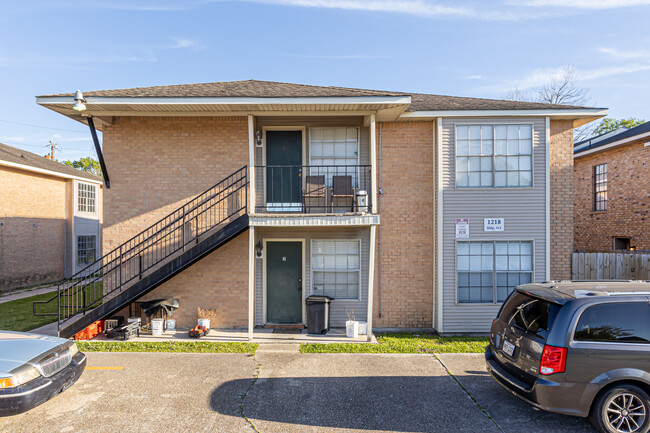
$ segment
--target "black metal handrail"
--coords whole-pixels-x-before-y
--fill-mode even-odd
[[[260,165],[255,167],[257,182],[257,197],[255,210],[262,213],[272,212],[337,213],[365,213],[371,209],[371,165],[348,165],[330,164],[328,165]]]
[[[33,316],[57,316],[59,332],[62,324],[76,315],[83,314],[99,305],[105,300],[126,289],[165,263],[166,259],[186,249],[188,245],[199,242],[200,237],[247,213],[248,199],[248,183],[247,166],[244,166],[188,202],[101,257],[58,285],[56,295],[45,301],[37,301],[33,303]],[[48,311],[47,305],[56,305],[56,312]],[[37,304],[41,309],[38,313]]]

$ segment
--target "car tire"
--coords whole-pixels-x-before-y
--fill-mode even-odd
[[[600,394],[595,401],[589,417],[590,421],[597,430],[603,433],[647,433],[650,429],[650,398],[646,392],[637,386],[629,384],[625,384],[613,387]]]

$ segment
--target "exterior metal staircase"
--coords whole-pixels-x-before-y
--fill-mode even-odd
[[[244,166],[198,196],[111,251],[68,279],[59,284],[56,294],[50,300],[33,302],[33,316],[56,316],[58,324],[58,336],[65,338],[70,338],[93,322],[107,317],[155,288],[248,229],[248,184],[247,167]]]

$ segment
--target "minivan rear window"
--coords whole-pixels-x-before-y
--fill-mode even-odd
[[[580,317],[575,333],[574,340],[579,341],[612,342],[627,343],[650,343],[650,307],[647,302],[630,302],[626,303],[604,303],[587,308]]]
[[[536,335],[544,339],[546,339],[554,323],[561,306],[547,301],[522,294],[514,291],[513,294],[507,299],[502,308],[500,318],[510,325],[530,334]]]

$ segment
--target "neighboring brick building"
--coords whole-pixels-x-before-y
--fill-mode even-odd
[[[92,263],[96,259],[100,244],[101,179],[95,176],[29,152],[0,143],[0,292],[12,288],[59,280],[70,276],[86,262]],[[93,212],[79,212],[77,200],[80,184],[84,195],[88,189],[93,191]]]
[[[503,299],[517,284],[570,276],[572,214],[572,128],[606,115],[605,109],[267,82],[245,81],[86,92],[84,115],[72,110],[72,94],[40,96],[37,103],[83,123],[91,115],[103,132],[103,147],[112,187],[105,192],[104,254],[103,273],[105,303],[81,321],[62,325],[71,331],[90,320],[113,314],[136,300],[179,298],[178,327],[195,325],[197,307],[217,310],[217,327],[268,326],[306,322],[305,298],[313,294],[333,295],[331,326],[343,326],[349,314],[374,326],[434,328],[443,332],[486,332]]]
[[[650,121],[631,129],[587,140],[576,144],[574,155],[574,178],[575,192],[574,209],[575,231],[575,249],[591,251],[635,248],[633,249],[650,250]]]

